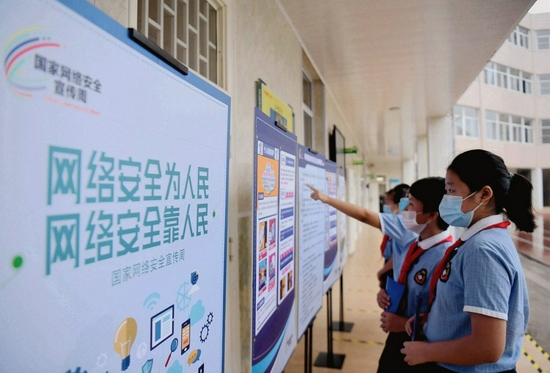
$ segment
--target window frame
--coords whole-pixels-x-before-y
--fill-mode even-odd
[[[225,5],[218,0],[131,0],[135,2],[136,29],[180,62],[196,73],[210,82],[224,88],[226,84],[223,61],[225,30]],[[149,7],[156,3],[156,10]]]
[[[533,120],[522,116],[496,112],[491,110],[486,110],[485,114],[486,134],[487,139],[506,142],[525,144],[534,144],[534,135]]]
[[[458,136],[466,137],[479,138],[479,110],[476,108],[466,106],[458,105],[453,106],[453,114],[454,134]],[[475,116],[470,115],[469,111],[473,111]]]
[[[550,95],[550,74],[541,74],[537,76],[539,83],[539,95],[544,96]]]
[[[314,149],[315,145],[314,126],[314,112],[313,107],[314,103],[313,98],[313,82],[306,72],[307,71],[302,70],[302,105],[303,131],[304,145],[310,149]],[[306,94],[306,86],[305,82],[307,82],[307,98],[309,103],[305,102]],[[306,115],[311,119],[306,124]]]
[[[513,44],[521,47],[527,49],[529,49],[530,36],[529,38],[530,31],[529,29],[519,25],[517,25],[514,29],[510,35],[507,40]]]
[[[541,30],[536,30],[535,32],[537,40],[537,50],[550,50],[550,29],[543,29]],[[540,47],[542,43],[546,47],[542,48]]]
[[[541,132],[540,130],[541,136],[541,144],[544,145],[550,145],[550,118],[548,119],[541,119],[539,120],[540,126]],[[547,132],[545,135],[545,131]],[[547,141],[544,140],[547,139]]]
[[[489,85],[495,86],[509,90],[525,94],[533,94],[533,76],[531,73],[523,71],[522,70],[510,67],[493,62],[488,62],[484,68],[485,76],[484,82]]]

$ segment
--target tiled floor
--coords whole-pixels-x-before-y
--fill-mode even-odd
[[[365,373],[376,372],[379,357],[382,351],[386,335],[379,327],[379,317],[381,312],[376,303],[377,284],[376,273],[382,264],[378,250],[381,239],[381,235],[376,229],[364,228],[361,234],[361,241],[366,244],[349,257],[344,270],[344,321],[354,323],[351,333],[333,331],[333,353],[345,355],[342,369],[338,369],[313,366],[312,373]],[[526,354],[521,357],[517,367],[518,373],[550,372],[550,360],[526,337],[524,341],[524,349]],[[313,364],[321,351],[327,353],[327,298],[325,295],[323,307],[319,312],[313,323],[312,354]],[[293,373],[306,372],[304,358],[305,340],[302,336],[293,355],[287,365],[284,373]],[[333,319],[339,320],[340,282],[334,284],[332,293],[333,305]]]

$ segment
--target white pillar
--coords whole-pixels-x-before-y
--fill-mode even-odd
[[[542,168],[538,167],[531,170],[531,180],[533,187],[532,200],[533,206],[537,211],[541,211],[543,208],[543,175]]]
[[[428,121],[428,175],[445,177],[446,169],[454,157],[454,148],[452,126],[452,119],[450,115],[446,115],[441,117],[430,118]]]
[[[370,178],[367,182],[368,190],[368,208],[374,211],[379,211],[379,183],[375,180],[377,179],[370,180]]]
[[[426,136],[422,136],[417,139],[417,168],[418,176],[417,174],[418,179],[424,178],[429,175],[428,168],[428,142]]]
[[[410,158],[408,159],[403,160],[402,167],[402,182],[406,183],[410,185],[417,180],[416,163],[414,159]]]

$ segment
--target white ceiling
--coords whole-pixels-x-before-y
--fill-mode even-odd
[[[429,118],[446,115],[460,96],[481,70],[536,0],[278,0],[280,6],[294,28],[326,88],[337,103],[359,142],[357,146],[368,162],[392,159],[398,162],[413,156],[414,147],[409,140],[425,134]]]

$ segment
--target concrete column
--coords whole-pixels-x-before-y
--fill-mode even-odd
[[[414,158],[408,158],[410,159],[405,159],[402,164],[402,181],[410,185],[415,181],[417,180],[416,162],[415,162]]]
[[[538,167],[531,170],[531,182],[533,186],[532,197],[532,204],[536,211],[542,212],[543,206],[543,175],[542,168]],[[538,228],[532,233],[532,249],[535,253],[536,257],[542,257],[544,250],[544,223],[542,214],[536,214],[536,223]]]
[[[374,211],[379,211],[379,197],[380,193],[379,188],[379,184],[375,179],[371,180],[367,180],[368,184],[367,192],[368,194],[368,208]]]
[[[538,167],[531,170],[531,180],[533,187],[533,192],[532,197],[533,207],[540,212],[543,208],[543,175],[542,168]]]
[[[417,168],[417,173],[418,171],[417,178],[419,179],[424,178],[428,176],[428,145],[427,136],[423,136],[418,138],[417,139],[417,162],[416,160]]]
[[[429,118],[428,123],[428,176],[438,176],[445,177],[446,169],[454,157],[454,148],[452,126],[452,119],[450,115],[445,115],[447,116]]]

